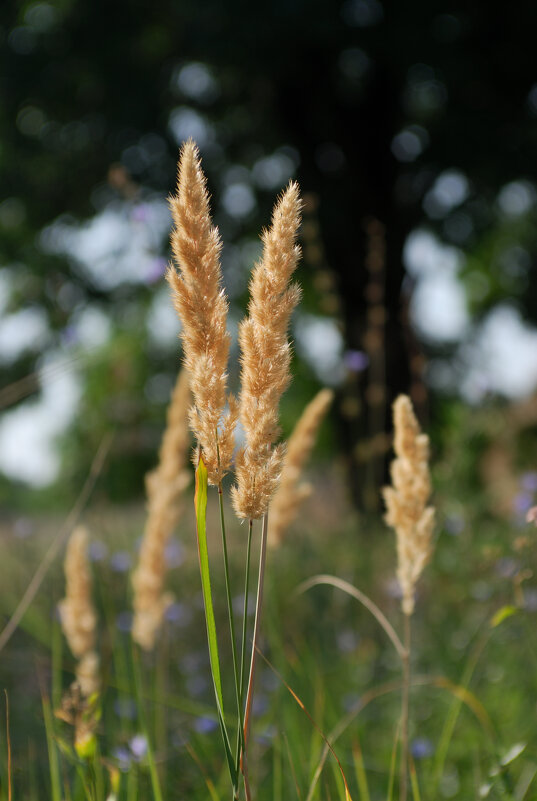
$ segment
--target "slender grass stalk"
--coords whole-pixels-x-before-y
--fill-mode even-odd
[[[409,614],[404,614],[404,654],[402,659],[403,663],[403,674],[401,716],[401,738],[402,750],[400,772],[400,801],[406,801],[407,797],[408,770],[409,756],[409,703],[411,672],[410,662],[411,650],[411,620]]]
[[[409,766],[410,770],[410,777],[413,796],[413,801],[421,801],[421,797],[416,770],[415,767],[414,762],[411,757]]]
[[[53,718],[49,698],[43,697],[42,702],[48,752],[49,760],[49,767],[51,786],[51,801],[61,801],[62,797],[59,758],[54,738],[53,725]]]
[[[258,580],[253,638],[251,659],[246,700],[246,707],[244,727],[245,745],[245,749],[247,747],[254,687],[256,666],[257,662],[257,652],[259,640],[262,609],[267,543],[268,521],[268,511],[263,517],[259,563]]]
[[[353,748],[354,763],[357,782],[359,789],[361,801],[371,801],[363,757],[361,746],[359,740],[357,739]]]
[[[239,677],[239,672],[234,619],[230,582],[228,553],[223,501],[223,490],[221,481],[218,486],[218,493],[224,566],[226,594],[232,653],[233,668],[235,687],[236,700],[239,724],[238,734],[240,743],[242,741],[242,737],[240,733],[243,727],[243,716],[241,698],[241,685]]]
[[[245,580],[243,611],[243,618],[240,667],[240,685],[239,690],[240,712],[242,714],[244,699],[246,664],[246,649],[248,605],[252,538],[253,526],[253,520],[250,519],[248,525],[247,552],[246,557]],[[236,763],[236,770],[238,774],[240,768],[241,752],[244,748],[244,720],[242,715],[239,720],[239,730],[237,740]]]
[[[387,801],[393,801],[393,792],[395,781],[397,755],[399,740],[399,732],[400,724],[398,724],[396,728],[392,750],[390,765],[390,770],[388,784]]]
[[[443,774],[445,762],[450,744],[463,702],[462,697],[455,697],[452,703],[441,733],[434,763],[434,772],[433,785],[435,794],[438,794],[439,785]],[[486,627],[483,634],[476,642],[470,654],[463,671],[460,682],[460,687],[466,690],[469,685],[479,659],[490,637],[491,629]]]
[[[212,598],[209,561],[207,544],[206,519],[208,473],[201,455],[196,471],[196,488],[194,502],[196,513],[196,524],[198,544],[198,552],[204,607],[210,662],[211,675],[213,682],[218,715],[218,719],[221,731],[232,785],[235,798],[238,784],[233,755],[231,749],[227,727],[225,721],[218,643]]]
[[[147,745],[147,758],[148,762],[154,801],[163,801],[163,797],[157,768],[146,717],[143,699],[144,695],[143,690],[139,654],[133,642],[132,647],[132,663],[135,691],[141,730],[146,739]]]
[[[127,782],[126,801],[136,801],[138,797],[138,770],[137,766],[131,766],[127,775]]]
[[[6,734],[7,752],[8,796],[8,801],[12,801],[12,753],[11,746],[10,723],[10,719],[9,698],[7,690],[4,688],[5,701],[6,705]]]
[[[258,646],[260,630],[266,559],[268,524],[268,511],[263,517],[259,562],[255,615],[252,648],[246,699],[244,723],[243,771],[245,785],[245,789],[247,801],[251,799],[248,777],[247,750],[254,688]]]
[[[154,716],[155,740],[157,750],[164,752],[166,748],[167,736],[167,704],[156,699],[163,699],[167,697],[168,681],[169,651],[169,625],[165,621],[162,627],[160,640],[159,657],[156,667],[154,694],[155,712]],[[166,794],[166,762],[162,761],[158,766],[160,782],[165,796]]]

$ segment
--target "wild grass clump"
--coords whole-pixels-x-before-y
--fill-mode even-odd
[[[484,777],[468,783],[481,797],[525,801],[537,772],[535,760],[513,786],[508,768],[527,747],[518,742],[504,753],[485,707],[468,687],[492,631],[523,609],[526,572],[518,570],[514,603],[503,603],[492,617],[481,614],[479,635],[464,660],[458,683],[444,676],[419,674],[414,663],[428,641],[414,621],[417,585],[432,556],[435,519],[427,435],[421,431],[409,397],[401,394],[393,405],[395,457],[391,465],[391,484],[382,491],[386,506],[385,522],[396,532],[396,588],[391,581],[393,557],[383,558],[380,571],[393,596],[389,614],[374,599],[381,586],[370,579],[369,595],[350,581],[357,566],[373,564],[376,529],[358,543],[340,532],[337,505],[302,478],[317,432],[335,397],[324,388],[307,404],[286,444],[280,439],[279,410],[281,399],[291,380],[290,320],[302,293],[293,279],[300,257],[298,238],[302,207],[298,185],[292,181],[276,201],[269,227],[262,233],[263,253],[251,273],[247,314],[239,326],[240,388],[229,392],[230,335],[227,330],[228,305],[220,266],[221,238],[211,219],[209,197],[197,147],[189,140],[181,150],[176,194],[171,198],[173,258],[166,275],[181,324],[183,364],[171,398],[157,466],[146,477],[147,513],[143,536],[130,582],[124,580],[130,553],[122,552],[108,576],[102,563],[91,566],[87,531],[76,527],[68,543],[65,561],[65,597],[59,604],[59,623],[54,621],[53,705],[43,693],[43,711],[49,752],[51,801],[124,801],[227,797],[276,801],[330,799],[407,799],[435,801],[447,796],[446,767],[462,707],[481,730],[484,755],[476,755],[476,776],[485,763]],[[425,785],[420,787],[414,759],[421,758],[411,735],[429,725],[430,717],[411,690],[450,692],[452,698]],[[183,565],[180,583],[168,575],[167,552],[178,524],[188,529],[187,491],[192,478],[190,456],[195,464],[194,509],[201,591],[194,589]],[[308,502],[311,520],[321,503],[329,504],[334,525],[317,540],[286,536]],[[361,602],[384,631],[392,650],[387,654],[361,619],[359,633],[339,594]],[[210,492],[217,498],[221,543],[214,542]],[[62,663],[60,625],[75,662]],[[267,543],[276,546],[270,553],[279,572],[267,567]],[[346,576],[321,572],[336,561]],[[236,535],[228,537],[228,516],[234,512]],[[211,732],[216,727],[222,750],[217,754]],[[268,714],[258,711],[272,692]],[[438,612],[436,593],[426,606]],[[75,729],[68,736],[57,719]],[[215,569],[219,545],[222,569]],[[202,776],[203,791],[192,790]],[[452,641],[465,644],[456,630]],[[323,769],[330,759],[334,775]],[[196,445],[190,454],[190,429]],[[421,737],[422,757],[428,743]],[[256,579],[251,563],[257,557]]]

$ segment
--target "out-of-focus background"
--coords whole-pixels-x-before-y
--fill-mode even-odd
[[[400,390],[410,392],[423,422],[447,436],[476,426],[476,449],[492,434],[479,416],[484,408],[505,409],[505,425],[527,438],[537,420],[537,357],[536,226],[537,66],[533,47],[537,10],[533,3],[383,3],[378,0],[244,2],[90,2],[86,0],[7,1],[0,11],[1,82],[0,141],[0,486],[4,505],[61,506],[79,486],[104,431],[113,429],[116,437],[100,488],[114,502],[141,498],[144,473],[154,461],[166,405],[179,364],[178,325],[163,276],[169,253],[170,218],[166,199],[174,187],[178,147],[189,136],[198,142],[209,181],[214,215],[224,240],[223,267],[234,329],[243,312],[249,271],[260,252],[259,231],[267,224],[275,196],[291,177],[299,181],[304,195],[303,260],[299,272],[305,299],[294,319],[295,381],[283,405],[284,431],[288,432],[301,408],[320,384],[334,387],[337,394],[324,454],[338,455],[356,506],[374,509],[388,449],[389,403]]]
[[[353,776],[359,736],[374,798],[384,798],[399,707],[400,666],[381,630],[352,601],[321,587],[297,598],[296,586],[315,573],[334,573],[367,591],[401,630],[393,535],[382,522],[380,492],[391,456],[391,402],[400,391],[408,393],[431,440],[436,527],[434,557],[420,585],[413,627],[414,671],[440,678],[413,690],[411,746],[425,798],[529,799],[537,776],[535,534],[524,520],[537,495],[537,5],[533,2],[386,0],[4,0],[0,5],[0,515],[2,627],[16,607],[81,490],[100,443],[111,433],[111,446],[82,518],[89,526],[105,690],[99,740],[104,765],[122,770],[121,800],[150,794],[146,741],[130,673],[132,605],[129,575],[144,526],[144,476],[156,463],[170,393],[180,365],[179,327],[165,279],[171,221],[166,198],[174,191],[178,147],[191,136],[199,146],[224,247],[223,268],[233,334],[245,310],[249,271],[260,254],[259,232],[269,223],[274,199],[290,179],[299,180],[304,200],[299,279],[305,296],[293,319],[294,379],[282,402],[282,430],[287,437],[304,406],[323,385],[336,394],[308,472],[315,490],[279,552],[270,553],[263,648],[327,733],[368,696],[372,702],[336,744],[356,798],[365,798]],[[143,662],[151,731],[166,799],[207,798],[207,775],[227,798],[226,779],[213,705],[189,492],[185,515],[166,552],[168,585],[176,595],[156,655]],[[54,769],[40,704],[51,688],[55,705],[72,679],[74,662],[62,640],[55,609],[64,591],[60,553],[0,658],[0,686],[9,689],[16,797],[42,801]],[[323,742],[266,664],[259,669],[251,763],[261,801],[305,797]],[[229,522],[234,602],[240,610],[244,529]],[[214,583],[219,634],[225,643],[222,572],[215,556]],[[319,792],[336,799],[339,776],[324,772]],[[6,799],[6,751],[0,742],[0,799]],[[68,755],[72,734],[55,733],[47,735]],[[237,339],[231,353],[230,383],[238,389]],[[380,683],[393,690],[372,700]]]

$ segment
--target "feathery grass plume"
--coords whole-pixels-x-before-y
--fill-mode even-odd
[[[310,484],[306,482],[299,483],[303,467],[309,456],[314,446],[317,432],[334,398],[334,392],[329,389],[322,389],[305,408],[295,427],[288,441],[279,485],[271,502],[268,541],[270,545],[277,546],[282,542],[286,530],[296,517],[301,503],[313,492]]]
[[[400,395],[393,404],[393,411],[395,432],[394,449],[397,457],[391,464],[392,487],[384,487],[383,494],[387,509],[385,520],[396,531],[398,562],[397,574],[402,590],[402,610],[409,617],[414,611],[414,591],[417,582],[432,553],[432,534],[434,523],[434,508],[426,505],[431,493],[431,483],[428,463],[429,453],[429,437],[421,432],[408,396]]]
[[[166,569],[165,558],[165,548],[182,510],[180,500],[192,477],[188,468],[190,439],[188,421],[188,412],[191,399],[188,372],[183,369],[179,373],[167,414],[167,423],[160,450],[158,467],[146,476],[146,488],[148,504],[148,514],[137,567],[132,577],[134,616],[132,632],[133,639],[145,650],[152,650],[166,610],[173,599],[172,594],[163,592],[163,588]]]
[[[190,385],[194,398],[194,405],[190,411],[190,423],[201,449],[211,484],[218,484],[230,467],[234,446],[234,433],[237,417],[237,404],[232,395],[228,396],[229,412],[225,414],[227,383],[227,369],[230,339],[226,329],[228,305],[223,288],[220,261],[221,241],[217,228],[212,225],[209,208],[209,198],[197,148],[190,139],[182,147],[179,161],[177,194],[170,198],[170,207],[175,227],[171,235],[172,250],[179,270],[170,265],[166,275],[172,289],[174,304],[182,324],[181,336],[183,344],[184,362],[190,376]]]
[[[99,691],[100,684],[99,671],[99,658],[96,652],[96,626],[97,620],[92,598],[92,579],[88,561],[87,548],[88,535],[85,527],[79,526],[73,532],[68,542],[64,566],[66,585],[66,597],[58,603],[62,628],[71,651],[78,661],[76,669],[76,682],[79,686],[83,697],[88,698]]]
[[[279,401],[290,381],[291,348],[287,335],[291,313],[299,301],[301,292],[297,284],[289,282],[298,262],[300,251],[296,241],[300,220],[301,204],[298,185],[292,181],[277,202],[273,212],[271,228],[263,232],[264,251],[261,261],[255,265],[250,283],[250,298],[247,317],[240,323],[239,340],[241,351],[241,374],[240,419],[245,433],[246,445],[238,452],[236,460],[237,485],[232,488],[232,500],[238,518],[258,519],[266,513],[269,502],[277,487],[284,454],[283,446],[272,447],[279,433],[278,419]]]

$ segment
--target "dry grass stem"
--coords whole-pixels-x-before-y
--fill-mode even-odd
[[[76,681],[84,697],[88,698],[99,691],[100,684],[99,673],[99,658],[96,651],[96,630],[97,620],[92,598],[92,579],[88,561],[87,550],[88,535],[85,527],[79,526],[73,532],[68,543],[64,566],[66,585],[66,596],[59,604],[59,608],[62,628],[71,651],[78,661],[76,672]]]
[[[394,447],[396,457],[391,466],[392,487],[384,487],[383,494],[387,509],[385,520],[396,531],[398,562],[397,574],[402,591],[402,608],[405,615],[410,616],[414,610],[414,593],[416,584],[432,553],[432,534],[434,523],[434,508],[426,505],[432,490],[428,463],[429,453],[429,439],[421,430],[414,414],[410,399],[402,394],[396,400],[393,407],[395,434]]]
[[[288,441],[279,485],[270,505],[269,545],[275,546],[281,543],[288,528],[297,516],[301,503],[312,494],[312,487],[309,483],[300,481],[303,468],[314,446],[317,432],[333,400],[334,394],[332,390],[322,389],[305,408]]]
[[[221,242],[217,228],[212,225],[205,177],[202,171],[198,151],[191,139],[182,148],[179,161],[177,194],[169,200],[174,224],[171,240],[173,253],[178,269],[171,265],[167,273],[176,309],[182,324],[181,334],[185,364],[189,374],[194,403],[190,413],[190,423],[202,451],[210,482],[218,485],[230,466],[234,447],[234,432],[237,416],[236,400],[231,396],[227,396],[227,369],[230,339],[226,328],[228,305],[223,288],[220,261]],[[230,411],[224,413],[227,401]]]
[[[181,497],[191,478],[191,472],[188,468],[190,440],[188,420],[188,414],[191,398],[188,373],[183,369],[179,374],[168,409],[167,422],[159,455],[159,464],[146,478],[148,514],[137,567],[132,578],[134,593],[133,603],[134,615],[132,634],[134,640],[145,650],[152,650],[166,610],[173,599],[172,594],[163,591],[166,569],[165,550],[172,532],[182,512]]]
[[[263,516],[276,489],[282,467],[284,452],[283,446],[272,447],[279,434],[278,415],[280,398],[290,382],[291,347],[287,335],[291,313],[300,299],[300,288],[289,281],[298,263],[300,249],[296,244],[301,208],[298,185],[291,182],[274,207],[271,227],[262,234],[264,249],[262,259],[255,265],[250,283],[250,298],[247,317],[240,323],[239,338],[241,353],[241,376],[240,419],[245,435],[245,446],[237,453],[236,464],[237,486],[232,488],[232,502],[239,518],[257,519]]]

